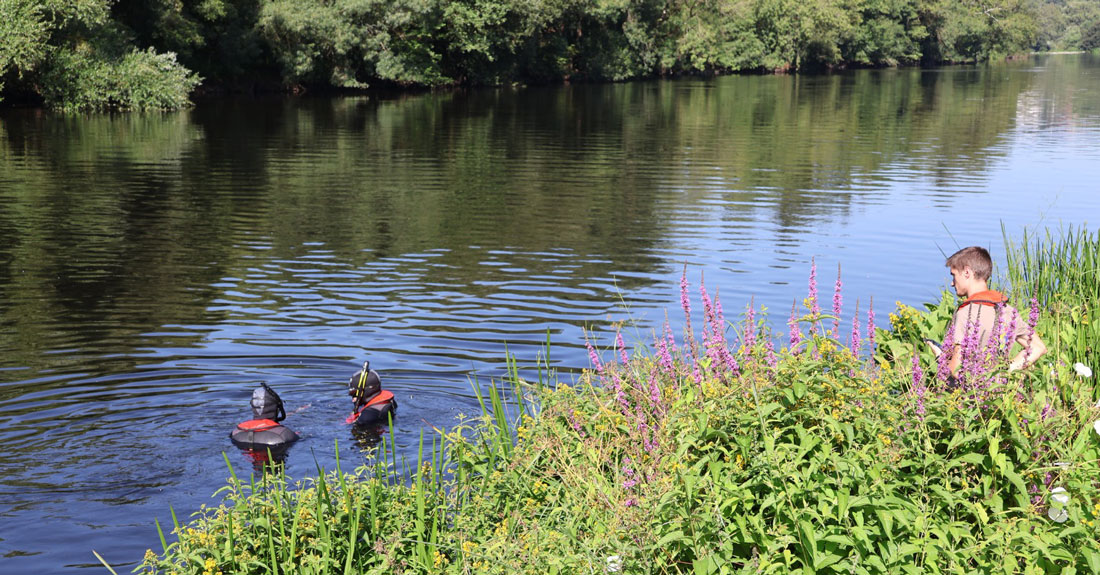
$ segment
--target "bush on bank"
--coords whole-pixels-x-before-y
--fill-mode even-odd
[[[592,347],[592,368],[572,385],[528,387],[514,374],[516,403],[491,388],[483,399],[484,414],[436,438],[416,469],[401,471],[382,448],[372,466],[289,485],[284,477],[271,474],[250,485],[232,479],[222,506],[201,510],[159,554],[150,551],[137,570],[146,573],[790,573],[1100,573],[1100,416],[1093,377],[1086,365],[1065,364],[1077,348],[1054,344],[1048,357],[1027,371],[1008,373],[1005,350],[969,364],[960,384],[946,385],[936,362],[921,353],[918,336],[941,336],[950,307],[946,300],[923,312],[902,306],[890,316],[891,332],[875,326],[873,310],[842,329],[835,318],[843,300],[838,288],[831,313],[820,311],[814,270],[810,295],[791,319],[784,349],[773,350],[775,337],[750,306],[740,327],[729,329],[719,301],[700,286],[704,317],[692,317],[687,282],[682,283],[687,329],[678,339],[666,328],[648,351],[628,358],[620,335],[602,354]],[[1044,338],[1081,319],[1054,311],[1032,321]],[[1092,287],[1056,291],[1068,309],[1091,305],[1074,298]],[[1100,238],[1080,231],[1076,237],[1100,246]],[[878,349],[872,360],[859,350]]]
[[[67,110],[112,109],[132,110],[174,109],[189,105],[189,95],[199,82],[198,76],[179,63],[172,52],[159,53],[152,48],[138,49],[130,41],[129,35],[111,17],[111,2],[104,0],[78,0],[67,2],[32,0],[6,0],[0,4],[0,102],[7,84],[17,95],[41,99],[48,106]]]

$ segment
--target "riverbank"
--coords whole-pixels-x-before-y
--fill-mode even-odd
[[[960,386],[950,386],[920,341],[940,337],[953,303],[947,298],[922,310],[901,306],[889,315],[889,331],[869,309],[843,327],[834,319],[845,301],[837,279],[830,303],[811,268],[808,295],[788,319],[789,333],[773,333],[750,307],[738,327],[729,327],[716,294],[681,281],[684,333],[658,333],[648,350],[628,356],[620,334],[612,342],[592,341],[590,370],[570,384],[512,370],[509,395],[491,386],[480,395],[484,414],[423,440],[420,461],[399,465],[382,445],[371,467],[290,484],[277,474],[251,484],[232,478],[223,503],[174,528],[176,540],[146,554],[141,573],[541,573],[552,572],[699,573],[812,571],[817,573],[962,572],[1100,571],[1100,486],[1100,411],[1089,363],[1100,322],[1090,304],[1099,282],[1079,266],[1096,264],[1100,235],[1073,229],[1057,237],[1024,238],[1009,251],[1006,278],[1027,278],[1014,296],[1019,307],[1044,310],[1028,319],[1052,350],[1035,368],[1019,373],[1004,370],[1013,349],[998,348],[968,364]],[[691,294],[700,295],[703,309],[691,310]]]

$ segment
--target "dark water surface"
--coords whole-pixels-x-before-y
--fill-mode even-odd
[[[228,430],[247,416],[250,390],[264,380],[281,393],[302,440],[290,452],[286,469],[297,478],[334,465],[335,441],[345,462],[362,462],[361,446],[342,420],[348,409],[343,382],[368,358],[401,402],[394,436],[412,457],[419,434],[479,410],[469,381],[497,379],[505,372],[505,346],[526,367],[534,363],[549,333],[552,364],[566,380],[587,363],[583,347],[585,325],[607,346],[619,321],[629,342],[644,343],[666,317],[680,329],[678,280],[686,263],[691,282],[718,289],[731,320],[754,296],[781,326],[793,300],[802,298],[812,256],[827,287],[842,264],[848,308],[873,296],[882,319],[898,300],[914,304],[934,297],[947,281],[942,259],[959,245],[985,244],[1002,257],[1001,222],[1009,230],[1091,224],[1100,212],[1100,58],[1060,56],[981,68],[863,71],[819,77],[769,76],[460,92],[399,97],[234,99],[205,102],[182,113],[65,116],[27,109],[0,113],[0,481],[0,572],[9,573],[98,572],[92,548],[114,563],[132,563],[157,542],[152,518],[169,521],[169,505],[185,517],[210,499],[228,476],[222,452],[241,470],[249,463],[227,440]]]

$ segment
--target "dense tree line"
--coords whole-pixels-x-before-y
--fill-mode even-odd
[[[1089,50],[1100,48],[1100,3],[1096,0],[1044,0],[1039,7],[1039,32],[1035,46],[1035,50]]]
[[[158,108],[180,106],[200,80],[210,89],[275,88],[290,86],[359,88],[370,85],[435,86],[574,80],[617,80],[662,75],[826,69],[847,66],[885,66],[982,61],[1047,45],[1088,40],[1088,24],[1100,20],[1095,0],[0,0],[0,96],[36,99],[57,107]]]

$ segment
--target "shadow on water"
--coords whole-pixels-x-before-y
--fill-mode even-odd
[[[928,275],[905,258],[945,226],[943,214],[991,198],[1006,170],[1016,170],[1021,136],[1042,176],[1072,193],[1096,177],[1050,168],[1061,155],[1094,166],[1100,114],[1100,68],[1094,57],[1031,60],[1002,66],[848,72],[823,76],[770,76],[461,91],[396,98],[244,98],[209,101],[181,113],[59,115],[29,109],[0,113],[0,442],[0,553],[15,571],[64,573],[88,564],[93,547],[113,561],[136,560],[155,538],[150,523],[169,509],[194,510],[225,482],[229,431],[241,419],[244,398],[262,381],[279,389],[301,441],[265,464],[266,453],[241,454],[260,473],[270,462],[301,478],[340,459],[353,460],[378,445],[382,435],[347,426],[347,378],[370,358],[402,405],[391,429],[400,456],[414,460],[420,429],[451,426],[459,415],[481,412],[469,380],[502,377],[509,353],[529,364],[553,341],[552,365],[566,380],[587,364],[582,328],[611,329],[639,317],[638,343],[676,307],[675,281],[686,263],[703,270],[733,309],[752,294],[790,304],[794,271],[812,257],[852,250],[853,272],[892,294]],[[876,235],[858,231],[895,203],[901,212]],[[902,254],[887,261],[862,263],[885,244]],[[1022,205],[1020,219],[1033,217],[1024,192],[1001,203]]]

